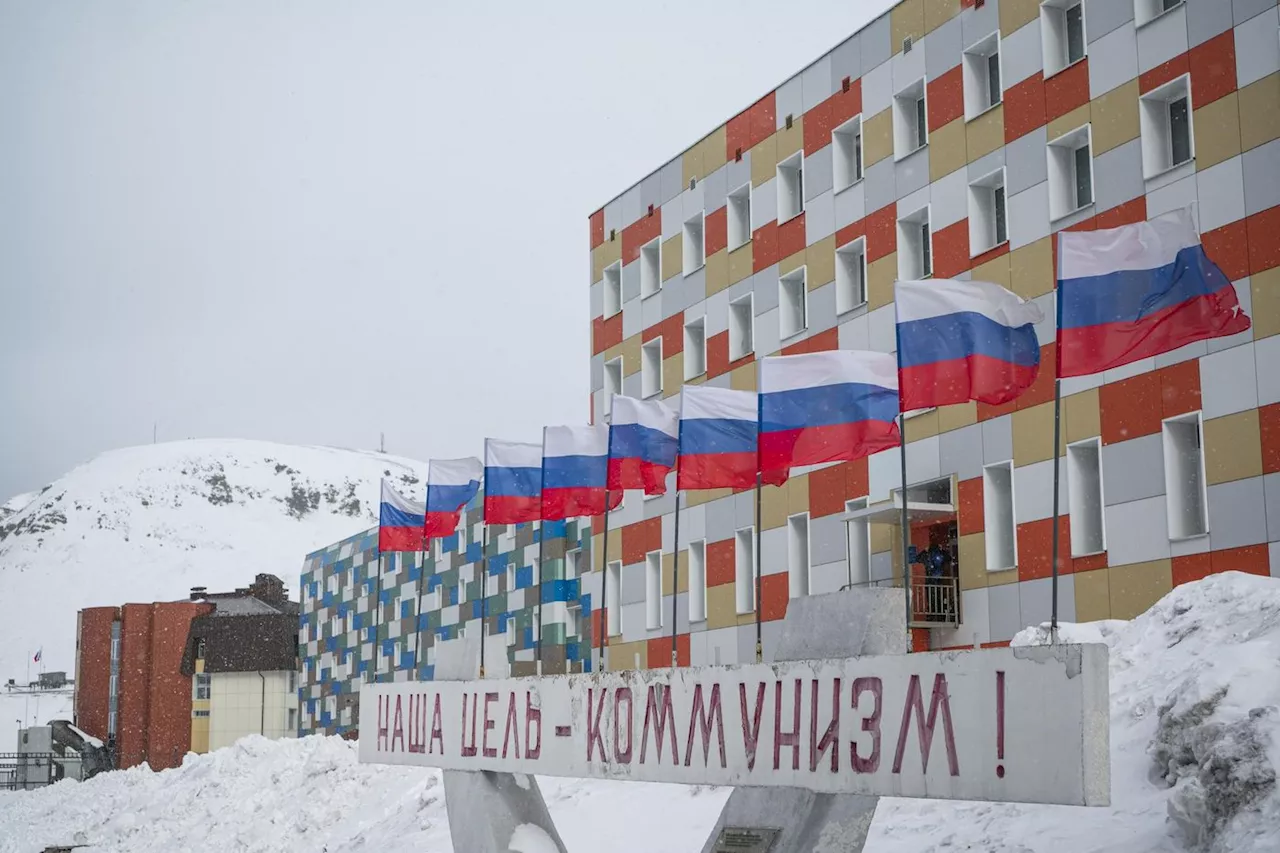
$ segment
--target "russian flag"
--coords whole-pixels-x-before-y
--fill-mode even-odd
[[[504,524],[534,521],[541,519],[542,449],[540,444],[485,439],[485,476],[484,517],[487,524]]]
[[[423,550],[424,504],[408,500],[396,491],[388,480],[381,480],[381,494],[379,518],[379,552],[416,551]]]
[[[1146,222],[1091,232],[1060,232],[1058,240],[1058,343],[1059,375],[1065,377],[1091,374],[1171,351],[1195,341],[1240,333],[1250,328],[1250,321],[1241,308],[1234,287],[1220,269],[1206,256],[1189,210],[1182,209]]]
[[[929,280],[896,282],[895,292],[901,407],[905,411],[977,400],[994,406],[1017,398],[1033,384],[1039,372],[1040,350],[1034,326],[1045,318],[1040,308],[997,284],[979,281]]]
[[[602,515],[605,510],[608,462],[609,427],[597,426],[545,426],[542,453],[542,519],[547,520],[560,520],[572,517]],[[612,494],[612,509],[620,504],[623,496],[621,491]]]
[[[483,464],[475,457],[445,460],[433,460],[429,462],[424,534],[428,542],[434,538],[448,536],[456,532],[462,510],[478,492],[484,471]]]
[[[765,357],[759,367],[760,395],[760,469],[763,482],[774,485],[786,483],[792,467],[858,459],[901,443],[895,419],[899,413],[897,364],[893,354],[838,350],[791,356]]]
[[[758,398],[756,393],[700,385],[683,387],[681,394],[681,409],[677,489],[749,488],[755,485],[758,468]]]
[[[667,473],[675,466],[678,451],[679,413],[659,400],[644,401],[622,396],[614,396],[609,438],[608,488],[619,493],[626,489],[643,489],[646,494],[655,495],[665,494]]]

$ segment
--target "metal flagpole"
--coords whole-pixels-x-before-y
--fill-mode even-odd
[[[425,583],[426,562],[428,550],[430,546],[429,541],[425,535],[422,538],[422,548],[420,552],[420,569],[417,587],[417,599],[414,616],[416,622],[414,635],[415,639],[413,659],[413,666],[414,680],[419,680],[419,651],[422,639],[422,626],[421,611],[423,587]]]
[[[1056,643],[1058,627],[1058,603],[1059,573],[1058,564],[1060,548],[1060,508],[1059,504],[1060,484],[1060,464],[1059,445],[1061,438],[1061,396],[1060,383],[1055,370],[1054,427],[1053,502],[1053,516],[1051,586],[1051,641]]]
[[[381,651],[381,640],[379,635],[381,631],[382,623],[381,598],[383,566],[383,554],[379,548],[377,566],[376,591],[373,606],[376,610],[377,617],[374,623],[374,635],[373,680],[376,684],[378,674]]]
[[[753,555],[755,566],[755,599],[756,623],[756,663],[762,663],[762,581],[760,548],[761,544],[761,519],[762,475],[757,471],[755,502],[756,517],[755,532],[755,543]]]
[[[485,676],[485,657],[487,606],[487,552],[489,536],[489,525],[486,519],[482,524],[483,529],[482,540],[482,551],[478,563],[481,587],[481,602],[480,631],[481,647],[479,676],[482,680]]]
[[[606,487],[605,498],[605,507],[603,529],[601,596],[598,606],[601,612],[600,629],[598,644],[601,672],[605,667],[605,641],[609,630],[608,622],[609,616],[607,604],[608,569],[609,565],[608,558],[609,513],[610,493]]]
[[[537,575],[537,627],[536,648],[537,674],[541,675],[543,671],[542,635],[543,631],[543,604],[544,550],[547,531],[547,523],[544,512],[539,513],[544,516],[539,521],[539,541]],[[545,441],[546,429],[544,425],[543,436],[543,464],[540,475],[540,481],[539,504],[540,510],[544,508],[542,495],[545,485]]]
[[[674,669],[678,664],[678,640],[677,617],[678,611],[677,607],[679,567],[679,532],[680,510],[680,493],[677,488],[675,498],[674,539],[672,602],[672,631],[671,664]]]
[[[911,632],[910,625],[912,618],[910,560],[910,531],[907,489],[907,465],[906,461],[907,443],[905,424],[905,410],[902,404],[902,396],[901,381],[899,381],[899,406],[901,497],[902,504],[900,521],[902,529],[904,599],[907,630],[908,651],[911,651]],[[895,342],[900,378],[901,364],[901,343],[896,314],[896,292],[895,295]]]

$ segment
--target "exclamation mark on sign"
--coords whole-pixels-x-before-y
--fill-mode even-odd
[[[997,709],[997,757],[999,763],[1004,761],[1004,730],[1005,708],[1005,671],[997,671]],[[1005,769],[1002,762],[996,765],[996,773],[999,778],[1005,777]]]

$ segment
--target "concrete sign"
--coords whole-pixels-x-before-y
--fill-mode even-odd
[[[1084,645],[866,657],[739,666],[716,666],[461,682],[427,682],[367,685],[361,689],[359,759],[364,762],[563,776],[718,785],[795,787],[830,793],[1103,806],[1109,804],[1109,705],[1106,646]]]

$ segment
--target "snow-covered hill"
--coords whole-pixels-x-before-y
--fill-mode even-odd
[[[1280,794],[1275,777],[1280,766],[1280,581],[1229,572],[1177,588],[1135,621],[1062,626],[1066,640],[1104,642],[1110,646],[1112,807],[1094,808],[882,799],[866,847],[868,853],[1173,853],[1276,853],[1280,836]],[[438,771],[356,764],[356,745],[332,737],[272,742],[253,736],[209,756],[189,756],[183,767],[157,774],[140,767],[30,793],[0,793],[0,853],[33,853],[53,844],[85,844],[84,853],[157,853],[178,850],[241,850],[259,853],[297,853],[377,850],[386,853],[445,853],[451,849]],[[715,822],[729,790],[653,784],[540,778],[539,782],[569,851],[698,851]],[[1042,633],[1028,629],[1017,643],[1043,642]]]
[[[259,571],[279,575],[295,597],[304,554],[375,524],[381,477],[391,475],[406,494],[415,495],[424,488],[427,464],[378,454],[332,448],[287,446],[255,441],[210,440],[169,443],[110,451],[73,470],[37,494],[11,499],[0,513],[0,680],[26,678],[28,656],[42,646],[44,669],[74,671],[76,613],[82,607],[186,598],[194,585],[220,591],[247,585]]]

